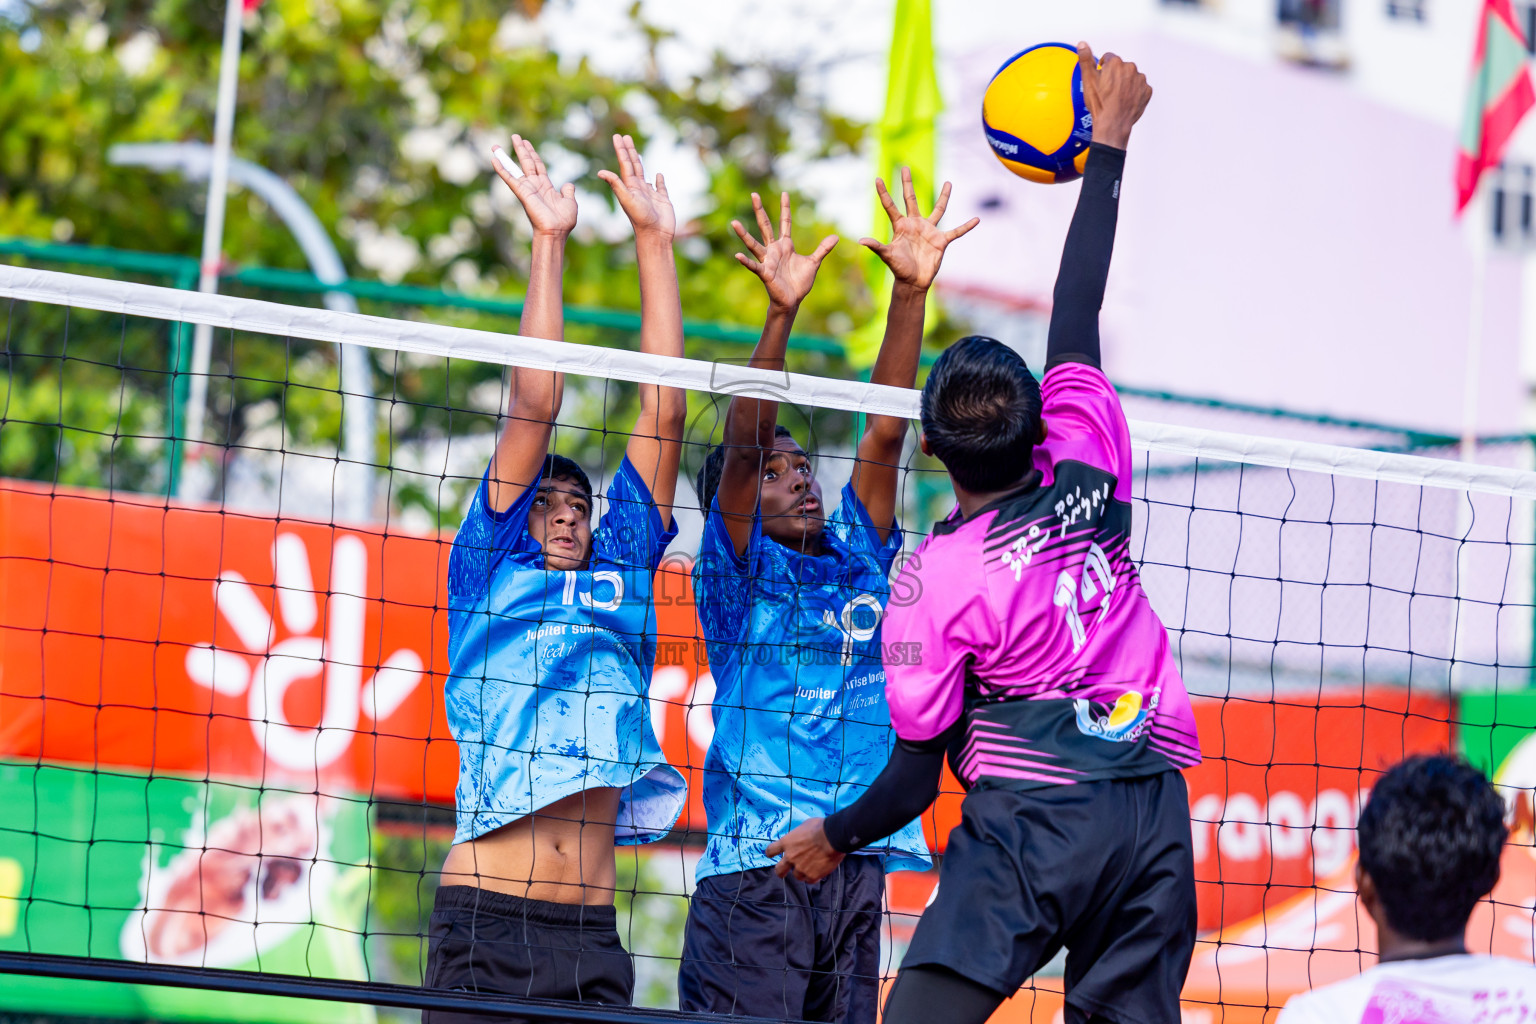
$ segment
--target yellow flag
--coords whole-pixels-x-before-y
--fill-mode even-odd
[[[911,167],[915,191],[923,210],[930,210],[935,196],[936,152],[936,121],[942,109],[933,44],[931,0],[895,0],[893,31],[888,66],[885,110],[876,128],[876,174],[884,178],[901,210],[900,167]],[[875,361],[883,335],[889,303],[890,276],[883,263],[870,254],[868,276],[876,307],[870,321],[847,336],[848,361],[856,369],[868,369]],[[871,236],[885,242],[890,238],[890,221],[876,198]]]

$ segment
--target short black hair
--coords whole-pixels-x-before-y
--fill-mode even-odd
[[[721,478],[726,450],[726,446],[722,444],[710,448],[695,478],[695,488],[701,509],[707,517],[714,500]],[[788,437],[794,439],[792,432],[782,424],[775,424],[775,437]]]
[[[1392,768],[1376,783],[1357,824],[1361,866],[1374,882],[1388,925],[1407,938],[1434,943],[1462,935],[1476,903],[1491,891],[1499,878],[1501,853],[1508,834],[1504,802],[1482,772],[1456,757],[1438,755],[1411,757]]]
[[[575,461],[567,457],[552,453],[546,455],[541,472],[541,481],[562,478],[568,479],[576,483],[585,494],[590,505],[593,494],[592,486],[589,477]]]
[[[993,338],[973,335],[960,339],[943,352],[933,366],[922,392],[921,419],[924,434],[935,456],[942,461],[956,483],[971,491],[997,491],[1021,480],[1032,467],[1032,452],[1039,435],[1042,402],[1040,384],[1017,352]]]

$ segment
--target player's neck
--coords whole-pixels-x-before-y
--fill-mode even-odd
[[[963,487],[951,478],[951,482],[962,517],[967,519],[996,500],[1019,490],[1028,484],[1034,471],[1032,470],[1017,481],[1001,489],[990,491],[972,491]]]
[[[1379,925],[1378,930],[1379,959],[1381,963],[1428,959],[1445,956],[1464,955],[1467,951],[1463,937],[1459,935],[1452,938],[1430,942],[1412,939],[1402,936],[1389,926]]]

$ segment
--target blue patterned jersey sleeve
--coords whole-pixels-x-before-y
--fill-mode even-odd
[[[873,559],[881,575],[888,575],[895,558],[903,547],[903,534],[897,521],[893,518],[887,537],[882,543],[879,532],[850,482],[842,488],[840,505],[829,517],[827,526],[846,546],[853,557]]]
[[[488,468],[474,495],[454,540],[450,555],[448,578],[448,594],[457,603],[474,602],[487,595],[493,574],[502,557],[510,553],[539,550],[527,528],[528,517],[538,488],[529,485],[506,511],[498,513],[490,509],[488,494]]]
[[[601,560],[613,563],[626,570],[656,569],[678,531],[675,515],[670,526],[664,526],[649,487],[626,456],[622,461],[607,490],[604,512],[593,538],[593,551]]]
[[[694,581],[697,610],[708,646],[711,665],[724,666],[739,650],[739,642],[748,634],[751,618],[752,591],[764,542],[760,517],[754,517],[752,531],[745,555],[737,554],[716,499],[706,516],[699,555],[694,568]],[[722,673],[717,670],[715,674],[718,681]]]

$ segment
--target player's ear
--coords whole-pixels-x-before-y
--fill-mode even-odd
[[[926,437],[925,433],[919,430],[919,447],[923,454],[931,457],[933,453],[932,449]]]
[[[1037,445],[1045,443],[1048,435],[1048,428],[1045,420],[1041,419],[1039,423],[1038,434],[1036,442]]]
[[[1375,919],[1378,905],[1378,895],[1374,881],[1357,859],[1354,871],[1356,887],[1361,901],[1369,916]]]

